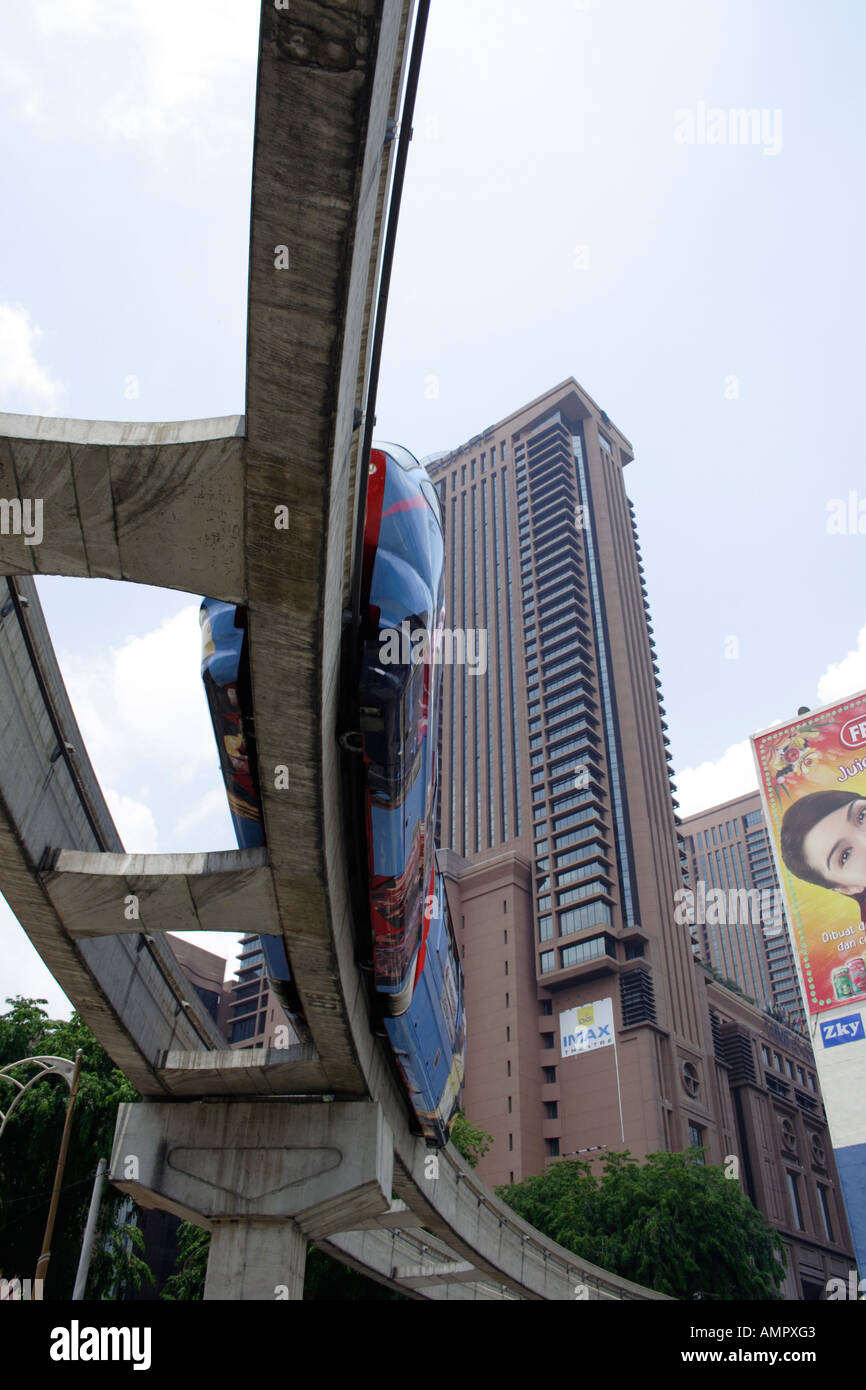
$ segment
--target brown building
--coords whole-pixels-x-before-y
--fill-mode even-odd
[[[179,937],[169,934],[170,944],[178,962],[233,1048],[241,1050],[260,1047],[287,1046],[297,1042],[296,1035],[279,1002],[270,992],[264,972],[260,938],[254,934],[241,938],[241,954],[237,963],[237,978],[225,979],[227,961],[223,958]]]
[[[482,650],[468,633],[486,632],[488,661],[445,661],[440,739],[439,845],[465,973],[468,1045],[465,1109],[496,1141],[478,1170],[489,1183],[509,1182],[540,1171],[551,1157],[627,1147],[636,1156],[699,1145],[713,1164],[748,1152],[757,1202],[777,1224],[767,1193],[785,1189],[782,1142],[769,1114],[773,1089],[760,1071],[747,1085],[742,1121],[729,1059],[718,1055],[708,1001],[709,979],[721,1027],[747,1009],[753,1050],[762,1046],[761,1014],[717,986],[695,960],[689,926],[674,921],[683,870],[672,796],[667,738],[632,505],[625,493],[623,471],[633,458],[630,443],[574,380],[569,380],[450,453],[425,460],[445,512],[447,624],[467,635],[466,653]],[[837,1200],[835,1171],[826,1169],[836,1238],[816,1241],[837,1273],[850,1267],[850,1242]],[[792,1208],[790,1297],[805,1297],[797,1271],[802,1237]]]
[[[232,1046],[241,1050],[263,1047],[283,1047],[297,1043],[297,1037],[279,1002],[269,989],[264,970],[264,960],[260,938],[256,935],[247,935],[241,939],[241,954],[237,963],[237,981],[231,982],[223,1026]]]
[[[759,792],[755,791],[681,820],[680,840],[685,856],[685,877],[692,914],[692,940],[697,955],[738,986],[765,1010],[775,1012],[784,1021],[805,1032],[806,1018]]]

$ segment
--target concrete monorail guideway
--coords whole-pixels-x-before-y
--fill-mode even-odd
[[[0,415],[0,497],[43,501],[43,539],[0,534],[0,705],[11,714],[0,735],[0,886],[40,955],[110,1054],[146,1100],[120,1109],[110,1177],[141,1204],[175,1211],[213,1231],[207,1298],[300,1297],[307,1240],[413,1298],[650,1299],[660,1296],[587,1264],[533,1231],[487,1189],[452,1148],[433,1156],[409,1130],[405,1105],[369,1023],[365,987],[355,962],[350,890],[342,831],[337,720],[341,627],[359,499],[359,464],[372,422],[364,417],[377,371],[376,318],[387,284],[386,225],[400,198],[392,190],[404,89],[412,92],[413,0],[346,0],[335,6],[295,0],[287,10],[263,0],[252,187],[246,416],[142,425]],[[208,854],[125,855],[88,759],[59,672],[33,584],[34,574],[111,578],[169,587],[247,604],[267,849]],[[197,929],[283,934],[314,1044],[251,1052],[232,1051],[190,988],[162,934]],[[288,767],[288,790],[277,789],[269,770]],[[133,893],[140,918],[128,921],[122,908]],[[288,508],[288,529],[274,526],[281,508]]]

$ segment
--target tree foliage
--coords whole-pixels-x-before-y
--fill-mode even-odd
[[[628,1152],[607,1154],[602,1178],[594,1176],[591,1164],[578,1159],[551,1162],[543,1174],[497,1189],[498,1195],[528,1222],[554,1240],[590,1262],[677,1299],[708,1297],[718,1299],[777,1299],[786,1268],[777,1257],[783,1250],[781,1239],[733,1180],[725,1177],[723,1168],[696,1163],[694,1149],[683,1153],[653,1153],[640,1165]]]
[[[479,1159],[484,1156],[494,1142],[492,1136],[469,1121],[463,1110],[459,1110],[453,1123],[450,1139],[464,1159],[471,1167],[476,1167]]]
[[[171,1301],[199,1300],[203,1299],[211,1234],[205,1229],[183,1221],[178,1229],[178,1252],[175,1263],[175,1271],[167,1281],[159,1297]]]
[[[110,1227],[104,1240],[96,1243],[92,1254],[88,1285],[92,1297],[100,1296],[111,1299],[131,1290],[140,1291],[145,1280],[152,1286],[155,1282],[153,1274],[145,1259],[145,1240],[141,1228],[129,1221],[122,1221]]]
[[[136,1092],[76,1013],[68,1020],[51,1020],[43,1007],[45,1000],[19,997],[5,1001],[12,1007],[0,1017],[0,1068],[33,1055],[61,1056],[73,1060],[79,1047],[82,1052],[81,1076],[44,1294],[47,1300],[71,1297],[98,1158],[110,1156],[118,1103],[138,1099]],[[59,1076],[39,1080],[15,1108],[0,1142],[0,1271],[7,1277],[32,1275],[41,1246],[70,1089]],[[100,1230],[103,1240],[112,1231],[125,1197],[106,1185],[100,1215]],[[118,1272],[130,1252],[128,1243],[101,1262],[101,1279],[117,1284]],[[10,1083],[0,1080],[0,1109],[8,1110],[16,1090]],[[88,1284],[88,1297],[98,1297],[109,1292],[95,1275]],[[33,1072],[24,1068],[17,1076],[25,1082]]]

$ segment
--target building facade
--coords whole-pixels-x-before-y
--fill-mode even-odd
[[[478,1170],[490,1184],[513,1182],[542,1170],[551,1158],[628,1149],[635,1155],[699,1146],[709,1162],[720,1163],[754,1143],[741,1123],[728,1060],[718,1056],[707,992],[708,973],[695,961],[689,924],[675,920],[686,867],[671,788],[669,746],[634,514],[622,477],[634,454],[627,439],[574,380],[568,380],[453,451],[424,460],[441,502],[445,525],[447,626],[463,638],[445,645],[440,732],[439,845],[465,976],[468,1048],[464,1105],[469,1118],[495,1137]],[[748,1092],[762,1118],[760,1135],[777,1164],[766,1191],[786,1190],[777,1165],[785,1159],[766,1108],[773,1089],[765,1078]],[[835,1207],[834,1240],[821,1242],[822,1258],[849,1269],[845,1218]],[[797,1274],[801,1231],[792,1209],[790,1297],[805,1296]],[[748,1026],[758,1049],[763,1016],[756,1009]],[[767,1160],[762,1148],[751,1168],[763,1174]],[[827,1181],[836,1204],[834,1172]]]
[[[698,956],[735,983],[763,1009],[775,1013],[785,1022],[805,1033],[806,1021],[784,910],[758,791],[736,798],[681,820],[680,837],[685,860],[685,883],[689,896],[683,905],[691,908],[693,948]]]
[[[230,1046],[239,1050],[266,1047],[285,1047],[297,1043],[297,1037],[279,1001],[269,990],[259,936],[249,934],[241,938],[241,952],[236,965],[237,978],[225,979],[227,962],[224,958],[178,936],[169,934],[169,941],[180,966],[225,1035]]]

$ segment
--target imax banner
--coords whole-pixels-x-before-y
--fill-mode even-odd
[[[561,1048],[561,1054],[564,1058],[615,1043],[612,1001],[611,997],[565,1011],[559,1015]]]

